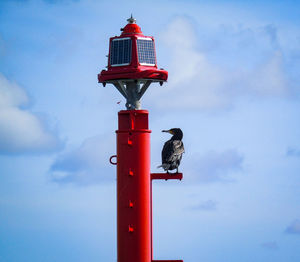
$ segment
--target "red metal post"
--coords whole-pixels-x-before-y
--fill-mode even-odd
[[[151,183],[150,172],[150,131],[148,128],[148,111],[144,110],[125,110],[119,112],[119,125],[117,132],[117,252],[118,262],[152,262],[152,244],[151,211],[151,200],[150,187]]]

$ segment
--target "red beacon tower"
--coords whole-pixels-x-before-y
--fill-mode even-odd
[[[162,85],[168,79],[168,72],[162,69],[158,69],[156,60],[154,38],[149,36],[144,36],[135,19],[131,16],[128,20],[128,24],[121,29],[122,33],[120,36],[111,37],[110,41],[107,70],[102,70],[98,77],[98,82],[104,86],[108,83],[113,84],[126,99],[126,106],[127,110],[121,110],[118,114],[117,147],[117,155],[111,157],[110,162],[117,165],[117,262],[182,262],[182,260],[153,260],[152,215],[152,180],[157,179],[182,179],[182,173],[173,174],[161,173],[150,173],[150,131],[148,125],[148,110],[141,110],[140,100],[143,95],[152,82],[158,82]],[[112,157],[116,157],[116,162],[112,162]]]

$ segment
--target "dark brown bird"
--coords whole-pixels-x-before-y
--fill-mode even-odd
[[[162,150],[162,165],[159,166],[169,173],[169,170],[173,170],[176,169],[177,171],[176,172],[178,173],[178,168],[180,164],[182,158],[182,154],[186,151],[184,151],[184,146],[182,141],[183,135],[183,133],[180,128],[173,128],[169,130],[164,130],[161,132],[166,132],[171,134],[173,135],[170,140],[166,141]]]

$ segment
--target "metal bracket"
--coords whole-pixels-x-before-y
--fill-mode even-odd
[[[122,81],[118,80],[114,83],[115,86],[122,95],[127,99],[128,95],[127,96],[126,88],[123,83]]]
[[[138,94],[138,99],[139,101],[144,94],[150,85],[151,84],[151,80],[147,80],[143,85],[140,90]]]
[[[174,174],[170,173],[151,173],[151,180],[160,179],[168,180],[173,179],[182,180],[183,176],[183,174],[181,173],[172,173]]]
[[[183,260],[152,260],[152,262],[183,262]]]
[[[147,90],[151,83],[155,82],[159,82],[161,85],[164,81],[153,79],[119,79],[117,80],[111,80],[104,83],[103,84],[109,83],[113,84],[126,100],[126,106],[127,110],[137,110],[141,109],[141,105],[140,100]]]

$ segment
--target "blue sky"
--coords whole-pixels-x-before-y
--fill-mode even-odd
[[[154,259],[183,259],[187,262],[252,261],[293,262],[300,261],[300,85],[300,4],[296,1],[126,1],[55,0],[0,1],[0,261],[116,261],[116,213],[115,168],[107,161],[115,152],[115,131],[117,127],[117,112],[125,107],[124,98],[111,86],[103,87],[97,83],[97,75],[106,65],[109,37],[118,35],[132,12],[145,35],[155,36],[158,65],[169,71],[169,81],[162,87],[153,83],[142,99],[142,107],[150,112],[152,172],[157,172],[162,144],[169,138],[160,130],[180,126],[184,133],[185,153],[181,167],[184,177],[183,181],[154,181]]]

